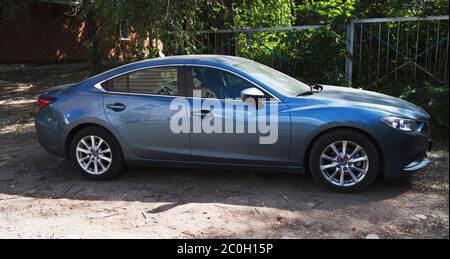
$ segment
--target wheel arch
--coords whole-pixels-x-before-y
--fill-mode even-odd
[[[73,139],[77,133],[84,129],[88,127],[96,127],[101,128],[113,136],[116,140],[119,145],[120,148],[122,149],[120,143],[114,133],[110,130],[104,126],[100,124],[94,123],[88,122],[90,123],[82,123],[77,125],[70,130],[66,136],[64,146],[64,158],[68,161],[70,161],[70,146]],[[122,150],[120,151],[123,152]]]
[[[377,151],[379,158],[380,166],[380,170],[379,175],[383,175],[385,173],[383,172],[384,166],[384,161],[383,152],[377,140],[368,132],[367,131],[360,128],[349,126],[337,126],[329,128],[328,128],[321,131],[316,134],[310,141],[304,154],[305,172],[310,173],[309,164],[309,158],[311,150],[314,144],[319,138],[329,132],[342,129],[351,130],[358,132],[362,134],[368,138],[374,145]]]

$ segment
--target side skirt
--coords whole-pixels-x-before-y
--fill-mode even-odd
[[[246,164],[215,163],[201,162],[183,161],[161,160],[127,160],[126,163],[129,166],[145,166],[143,167],[151,166],[166,167],[189,168],[203,168],[221,170],[227,170],[252,171],[279,172],[297,174],[305,174],[304,168],[299,166],[292,166],[290,165],[282,166],[264,165]]]

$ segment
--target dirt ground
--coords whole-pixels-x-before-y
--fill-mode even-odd
[[[126,173],[114,180],[105,182],[91,182],[74,173],[67,162],[48,154],[37,143],[34,126],[34,116],[37,111],[36,98],[46,87],[76,81],[87,76],[87,72],[79,69],[61,69],[57,70],[0,73],[0,238],[265,238],[393,238],[449,238],[449,182],[448,147],[445,142],[438,143],[431,155],[435,165],[422,172],[399,180],[378,180],[373,187],[363,193],[353,194],[338,194],[319,188],[310,176],[268,173],[160,168],[129,168]]]

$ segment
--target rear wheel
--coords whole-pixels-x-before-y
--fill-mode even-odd
[[[70,152],[71,162],[74,169],[90,179],[95,180],[104,180],[111,179],[122,171],[123,171],[124,165],[122,153],[119,145],[114,137],[107,131],[99,127],[87,127],[76,134],[72,140],[70,147]]]
[[[343,192],[350,192],[363,190],[372,184],[376,178],[379,170],[379,157],[375,146],[369,138],[357,131],[345,129],[340,129],[326,133],[318,139],[313,145],[310,154],[309,163],[311,172],[315,180],[320,184],[334,191]]]

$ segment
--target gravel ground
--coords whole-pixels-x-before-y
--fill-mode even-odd
[[[435,165],[420,173],[397,180],[379,180],[366,192],[355,194],[340,194],[329,192],[317,186],[310,176],[270,173],[162,168],[129,168],[126,173],[114,180],[105,182],[90,182],[72,172],[68,163],[45,152],[37,143],[34,127],[34,116],[37,112],[36,97],[48,86],[76,81],[87,76],[87,71],[66,68],[58,70],[0,73],[0,238],[444,238],[449,239],[449,187],[448,144],[439,141],[431,155]]]

